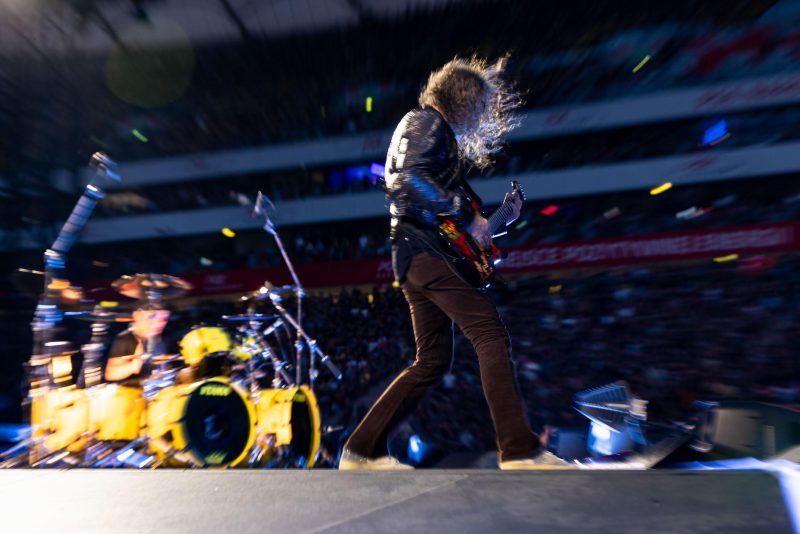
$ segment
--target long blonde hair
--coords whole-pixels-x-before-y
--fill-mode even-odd
[[[419,97],[419,104],[424,107],[433,107],[439,111],[454,130],[462,157],[471,161],[479,168],[486,168],[493,163],[493,156],[502,149],[502,136],[520,124],[514,110],[522,104],[519,94],[510,83],[502,79],[507,63],[507,55],[490,64],[485,60],[474,57],[468,59],[455,58],[431,74]]]

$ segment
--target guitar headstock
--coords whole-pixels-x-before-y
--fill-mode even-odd
[[[524,202],[526,201],[526,197],[519,181],[515,180],[512,180],[511,185],[511,195],[519,195],[520,199]]]

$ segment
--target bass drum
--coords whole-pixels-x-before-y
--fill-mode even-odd
[[[301,466],[309,468],[313,467],[319,450],[321,437],[319,408],[314,393],[305,386],[282,389],[271,389],[260,392],[256,407],[257,417],[257,433],[259,441],[273,442],[276,447],[287,447],[291,461]]]
[[[147,407],[147,432],[153,451],[162,458],[169,457],[172,452],[178,452],[169,461],[174,465],[223,468],[236,466],[245,459],[255,440],[255,415],[252,403],[240,387],[223,377],[219,377],[199,382],[169,387],[158,392]]]
[[[81,450],[85,442],[84,438],[89,428],[89,403],[84,390],[76,389],[74,385],[62,388],[54,389],[33,396],[31,407],[31,421],[33,429],[32,436],[43,439],[42,444],[44,448],[52,452],[65,449],[75,452]]]
[[[140,437],[144,420],[145,406],[145,399],[141,388],[127,387],[114,384],[104,384],[85,390],[89,403],[90,422],[89,426],[91,431],[96,433],[95,438],[102,441],[132,441]]]

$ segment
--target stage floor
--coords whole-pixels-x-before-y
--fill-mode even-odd
[[[776,475],[761,471],[680,471],[662,470],[631,472],[503,472],[496,470],[423,470],[395,473],[318,471],[80,470],[44,470],[22,469],[0,471],[0,533],[34,532],[192,532],[267,532],[286,533],[329,532],[456,533],[517,532],[645,532],[652,534],[663,532],[790,533],[793,529]]]

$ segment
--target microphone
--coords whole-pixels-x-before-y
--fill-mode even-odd
[[[88,165],[90,169],[95,170],[97,174],[102,175],[111,181],[116,182],[120,182],[121,178],[118,172],[118,165],[103,152],[97,152],[92,155]]]

